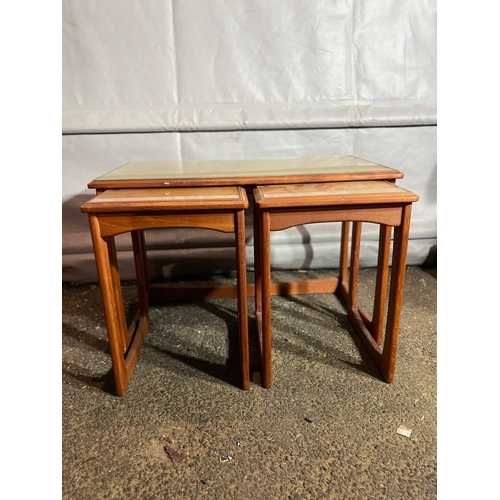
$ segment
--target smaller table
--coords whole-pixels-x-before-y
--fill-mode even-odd
[[[195,227],[215,230],[235,234],[239,334],[242,388],[246,390],[250,389],[250,370],[249,365],[245,235],[244,210],[249,207],[245,189],[234,187],[167,188],[106,190],[83,205],[81,211],[88,214],[103,303],[117,394],[121,397],[126,392],[149,326],[149,280],[143,230],[156,228],[177,227]],[[139,308],[136,316],[129,327],[126,322],[114,237],[127,231],[132,234]]]
[[[403,293],[407,250],[412,204],[419,199],[417,195],[386,181],[359,181],[354,182],[320,183],[291,185],[258,186],[254,191],[257,210],[256,214],[257,228],[255,247],[256,265],[256,317],[261,345],[261,357],[264,388],[272,386],[271,340],[270,255],[270,232],[299,225],[322,222],[341,222],[350,221],[354,223],[353,239],[355,247],[359,247],[361,221],[380,225],[379,255],[376,290],[372,317],[362,310],[358,302],[358,282],[359,252],[351,252],[351,271],[348,284],[342,280],[341,288],[347,299],[348,318],[363,342],[368,352],[388,383],[393,382]],[[386,305],[389,259],[392,227],[394,230],[394,238],[389,298],[386,316]],[[383,332],[384,318],[387,318],[385,333]]]

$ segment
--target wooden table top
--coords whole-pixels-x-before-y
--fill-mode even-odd
[[[258,186],[254,190],[255,200],[260,207],[312,206],[357,205],[377,204],[386,203],[412,203],[418,201],[419,196],[390,182],[382,181],[357,181],[350,182],[296,184]]]
[[[85,213],[114,213],[128,211],[159,211],[225,209],[243,209],[248,208],[248,201],[245,191],[241,186],[203,187],[177,187],[171,188],[163,186],[163,188],[107,189],[84,204],[80,209]]]
[[[310,157],[260,159],[211,160],[195,161],[184,160],[174,161],[158,161],[130,162],[94,180],[87,185],[91,189],[110,189],[191,186],[224,186],[235,185],[251,187],[257,185],[364,180],[393,180],[403,178],[404,174],[398,170],[371,162],[354,156],[316,156]]]

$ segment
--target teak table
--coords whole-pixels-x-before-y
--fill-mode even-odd
[[[250,387],[247,304],[245,224],[244,211],[249,206],[246,192],[242,187],[224,186],[219,187],[128,189],[106,190],[85,203],[80,210],[88,214],[104,310],[117,395],[121,396],[125,394],[149,327],[149,274],[143,231],[158,228],[179,228],[188,227],[208,229],[235,234],[236,278],[240,356],[242,388],[247,391]],[[129,327],[126,322],[114,236],[128,232],[132,234],[139,308],[135,317]]]
[[[357,286],[358,282],[359,252],[351,252],[351,261],[349,283],[342,277],[340,287],[341,293],[346,296],[348,318],[363,342],[367,350],[382,374],[386,382],[391,383],[394,378],[400,315],[402,303],[407,250],[412,204],[419,199],[417,195],[386,181],[344,182],[295,184],[260,186],[255,189],[254,196],[256,207],[255,271],[256,279],[256,316],[261,348],[261,357],[263,385],[267,388],[272,386],[271,319],[271,305],[269,289],[271,276],[270,255],[270,231],[278,231],[294,226],[322,222],[341,222],[352,221],[354,225],[352,240],[359,246],[362,221],[378,224],[380,228],[379,255],[373,311],[371,318],[358,304]],[[388,305],[386,301],[391,233],[394,228],[390,291]],[[382,329],[387,318],[385,336]]]
[[[87,186],[99,193],[108,189],[152,188],[162,187],[243,186],[250,196],[256,186],[279,184],[315,183],[345,181],[384,180],[393,182],[404,177],[403,173],[395,169],[377,164],[354,156],[316,156],[310,157],[263,159],[180,161],[160,161],[130,162],[90,182]],[[236,297],[236,290],[234,286],[217,285],[203,286],[167,284],[152,284],[150,290],[150,300],[158,302],[173,300]],[[333,293],[337,289],[338,278],[332,277],[281,283],[272,283],[270,293],[274,295],[285,295],[319,293]],[[340,275],[346,275],[348,264],[348,242],[350,223],[342,223],[342,232],[340,262]],[[248,284],[248,296],[254,296],[255,289],[253,284]]]
[[[369,181],[384,180],[394,184],[404,177],[403,173],[395,169],[377,164],[354,156],[316,156],[312,157],[265,159],[180,161],[152,161],[130,162],[90,182],[87,186],[98,194],[107,190],[134,189],[143,189],[175,187],[241,186],[250,196],[257,186],[357,181]],[[350,222],[344,221],[342,225],[339,271],[339,277],[312,279],[283,283],[269,283],[269,295],[283,295],[321,293],[335,293],[338,289],[348,303],[352,300],[352,291],[357,289],[358,268],[352,269],[353,263],[359,266],[359,261],[351,259],[349,285],[346,279],[348,271],[348,248],[350,228]],[[231,285],[189,286],[170,284],[152,284],[149,289],[149,296],[152,301],[213,298],[220,297],[237,297],[237,287]],[[145,244],[142,234],[136,234],[131,230],[134,243],[134,255],[145,255]],[[350,253],[359,254],[361,222],[356,222]],[[255,285],[247,284],[247,296],[255,296]],[[386,251],[380,258],[388,261],[389,247]],[[258,218],[254,217],[254,238],[256,235],[255,225]]]

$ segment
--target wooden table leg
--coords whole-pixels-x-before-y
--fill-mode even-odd
[[[398,341],[401,312],[403,300],[404,283],[406,267],[406,262],[412,204],[403,207],[402,221],[401,225],[395,228],[394,234],[393,257],[392,261],[391,280],[386,329],[385,339],[381,359],[380,368],[385,380],[389,383],[393,382],[396,360],[396,354]]]
[[[149,274],[145,241],[144,234],[144,230],[132,231],[131,235],[133,247],[134,259],[136,274],[136,281],[139,304],[139,308],[142,316],[148,315],[149,303]]]
[[[348,269],[349,252],[348,249],[349,245],[350,229],[350,222],[342,222],[339,271],[339,280],[338,293],[346,302],[348,308],[359,308],[364,319],[367,324],[371,321],[369,317],[362,308],[361,309],[358,303],[359,262],[362,227],[362,222],[354,222],[351,236],[350,265]]]
[[[347,306],[349,310],[358,309],[358,293],[359,271],[360,243],[361,240],[362,222],[354,222],[353,226],[351,248],[351,258],[349,274],[349,285],[347,301]]]
[[[147,294],[139,299],[140,304],[142,300],[143,315],[139,312],[129,328],[127,328],[115,246],[113,236],[101,237],[98,215],[89,214],[89,220],[103,304],[115,385],[117,396],[125,395],[133,373],[139,354],[149,326],[149,318],[144,309],[146,302]],[[139,279],[144,287],[146,277],[145,264],[145,255],[141,254],[136,263],[139,270]]]
[[[108,237],[104,239],[107,246],[107,254],[109,262],[109,276],[112,284],[112,288],[115,296],[114,303],[117,304],[123,304],[123,300],[119,270],[116,252],[116,247],[114,237]],[[130,339],[127,330],[120,328],[120,337],[122,345],[122,352],[125,353],[129,347]],[[124,308],[119,307],[116,311],[117,319],[120,325],[126,324],[125,313]]]
[[[242,376],[242,387],[244,391],[250,389],[250,368],[249,353],[248,320],[247,287],[246,264],[246,247],[244,210],[235,213],[235,229],[237,281],[238,293],[237,299],[238,303],[238,316],[239,336],[240,356]]]
[[[134,318],[128,328],[130,350],[128,356],[138,358],[139,352],[150,325],[149,314],[149,286],[150,286],[144,230],[131,231],[134,254],[134,259],[136,275],[136,282],[138,302],[138,310]],[[139,351],[134,352],[138,345]]]
[[[371,333],[378,345],[381,345],[383,337],[383,330],[386,306],[387,289],[390,253],[390,248],[392,228],[386,225],[380,225],[379,247],[376,282],[374,305]]]
[[[125,361],[124,350],[124,339],[128,338],[123,305],[121,297],[121,286],[119,293],[116,285],[118,273],[116,266],[116,256],[113,237],[102,238],[100,233],[98,217],[89,214],[89,220],[93,242],[96,263],[100,285],[112,364],[116,390],[119,396],[125,395],[130,379]]]
[[[259,210],[254,201],[253,210],[253,226],[254,248],[254,287],[253,291],[255,307],[255,319],[259,353],[261,362],[261,370],[263,373],[263,330],[262,307],[262,244],[261,239],[260,216]]]
[[[268,212],[262,212],[259,223],[260,227],[261,266],[261,273],[262,313],[262,354],[261,358],[262,368],[262,381],[264,389],[272,387],[272,358],[271,351],[272,347],[271,322],[271,295],[270,291],[271,279],[270,246],[270,216]]]
[[[351,243],[350,266],[348,272],[347,265],[347,249],[349,238],[349,222],[343,222],[342,228],[341,251],[341,257],[338,293],[346,302],[347,310],[351,312],[355,310],[357,315],[359,315],[365,326],[371,331],[372,327],[372,317],[359,303],[358,297],[359,281],[359,269],[360,251],[362,228],[362,222],[354,222],[351,237]]]
[[[395,227],[389,296],[385,336],[383,343],[379,346],[372,330],[367,327],[366,322],[360,313],[360,309],[348,309],[348,318],[387,383],[393,382],[394,377],[401,311],[403,297],[404,283],[411,211],[411,204],[403,207],[401,224]]]
[[[342,222],[341,237],[340,251],[339,272],[339,282],[341,287],[347,290],[348,284],[348,252],[349,240],[350,222]]]
[[[260,215],[256,206],[254,204],[253,215],[254,218],[253,223],[254,251],[254,283],[255,311],[261,318],[262,308],[262,293],[261,289],[262,285],[261,271],[262,263],[261,264],[262,256],[262,249],[260,229]]]

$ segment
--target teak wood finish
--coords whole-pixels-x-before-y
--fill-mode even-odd
[[[272,386],[272,362],[270,233],[298,225],[321,222],[342,222],[341,259],[338,291],[346,301],[348,318],[377,366],[386,382],[391,383],[394,378],[401,309],[412,203],[418,201],[418,196],[389,182],[383,181],[359,181],[292,185],[259,186],[254,189],[256,227],[255,231],[256,301],[256,315],[260,344],[263,386],[268,388]],[[373,314],[372,318],[358,303],[358,286],[359,254],[362,222],[380,224],[379,254]],[[391,277],[387,315],[385,317],[386,296],[392,227],[394,235]],[[350,265],[348,270],[347,260],[349,229],[348,222],[353,222]],[[385,318],[387,318],[384,336],[383,327]]]
[[[168,161],[130,162],[90,182],[88,187],[100,193],[109,189],[128,189],[178,187],[223,186],[242,186],[250,194],[256,186],[279,184],[291,184],[375,180],[384,180],[394,183],[405,175],[398,170],[371,162],[351,155],[345,156],[323,156],[288,158],[186,161]],[[235,297],[236,291],[234,286],[214,285],[208,286],[200,285],[187,287],[182,285],[160,283],[152,285],[150,289],[150,299],[159,302],[171,300]],[[270,293],[282,295],[295,294],[330,293],[337,288],[338,277],[325,279],[312,279],[295,282],[275,283],[270,284]],[[342,270],[348,268],[347,236],[341,248],[340,275],[345,276]],[[256,292],[254,285],[248,285],[247,294],[252,297]],[[344,235],[349,233],[349,222],[344,222],[342,231]]]
[[[81,207],[81,211],[88,214],[108,334],[116,392],[119,397],[126,393],[149,326],[149,317],[148,313],[150,288],[144,235],[144,231],[152,228],[181,227],[206,228],[218,231],[235,233],[236,248],[238,317],[242,388],[247,391],[250,387],[246,267],[244,210],[249,207],[245,189],[238,187],[164,188],[160,189],[110,189],[102,192]],[[114,237],[125,232],[131,232],[133,246],[139,307],[135,318],[127,328]]]
[[[107,322],[110,326],[113,363],[117,392],[121,395],[125,393],[149,324],[147,313],[149,301],[197,299],[224,297],[238,297],[239,309],[245,308],[242,314],[247,314],[243,296],[256,295],[256,303],[261,303],[261,278],[256,271],[256,285],[246,285],[246,274],[238,270],[237,285],[200,286],[169,284],[148,284],[144,228],[164,227],[160,219],[138,214],[142,209],[136,204],[134,215],[122,213],[123,217],[104,217],[103,205],[87,207],[93,238],[99,277],[104,276],[101,285]],[[160,188],[240,186],[249,194],[258,186],[291,184],[383,180],[393,184],[404,176],[401,171],[352,156],[314,156],[316,157],[242,160],[130,162],[90,182],[87,187],[97,190],[95,194],[107,197],[140,195],[139,191]],[[354,293],[348,294],[349,284],[352,290],[357,290],[357,268],[348,273],[348,250],[350,222],[343,221],[342,230],[339,277],[266,284],[268,293],[274,295],[332,293],[339,289],[348,297],[355,297]],[[114,246],[114,234],[131,231],[140,308],[137,316],[127,331],[124,318],[116,252]],[[175,227],[191,227],[194,218],[182,219],[184,203],[177,199],[177,213],[170,212],[170,224],[176,218]],[[239,235],[237,239],[240,269],[242,259],[241,250],[244,246],[243,225],[243,213],[238,213],[235,229]],[[359,255],[361,222],[354,223],[351,255]],[[106,199],[108,213],[119,210],[121,201]],[[196,217],[198,227],[212,227],[210,217]],[[256,244],[260,241],[259,220],[254,216],[254,237]],[[248,331],[240,315],[240,335],[247,335]],[[377,285],[382,289],[387,276],[382,273]],[[368,317],[359,306],[357,310],[367,325]],[[380,322],[381,312],[374,312],[373,324]],[[242,353],[242,371],[249,373],[243,366],[247,354]],[[112,231],[106,237],[101,232],[101,224],[104,231]],[[148,209],[158,209],[151,200]],[[380,229],[390,239],[391,232]],[[244,378],[243,387],[248,388],[249,382]],[[357,261],[351,257],[351,266]],[[105,194],[112,189],[114,194]]]

